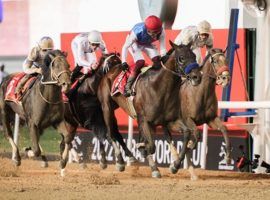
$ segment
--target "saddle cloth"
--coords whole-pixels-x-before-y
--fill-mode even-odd
[[[19,95],[19,96],[16,94],[15,93],[16,88],[19,82],[26,74],[22,72],[23,73],[19,73],[12,77],[12,78],[8,84],[5,96],[5,100],[8,101],[12,101],[18,104],[19,103],[21,99],[28,90],[32,87],[34,82],[37,78],[38,77],[33,77],[29,78],[23,87],[21,91],[22,95]]]
[[[122,71],[115,79],[113,82],[111,90],[111,96],[113,96],[117,94],[118,93],[124,94],[124,89],[128,79],[130,75],[130,71],[124,72]],[[153,66],[149,66],[146,64],[141,70],[141,72],[137,77],[132,86],[132,89],[134,89],[138,79],[139,79],[140,75],[144,73]],[[135,64],[130,65],[130,67],[131,69],[135,67]]]

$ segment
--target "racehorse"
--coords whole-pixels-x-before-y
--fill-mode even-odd
[[[192,131],[195,138],[195,142],[188,145],[195,147],[198,140],[199,135],[199,131],[197,128],[197,126],[207,123],[211,127],[219,130],[222,132],[226,145],[226,157],[227,163],[231,163],[231,145],[228,136],[226,127],[222,123],[220,119],[217,115],[218,107],[218,103],[216,95],[215,90],[216,85],[221,85],[225,87],[229,84],[230,80],[229,70],[224,53],[221,49],[211,49],[208,54],[204,60],[201,68],[202,72],[202,80],[200,84],[196,87],[191,86],[187,81],[181,87],[179,91],[179,95],[181,99],[181,105],[180,107],[182,120]],[[187,154],[187,158],[189,170],[191,174],[191,179],[195,179],[197,178],[193,171],[191,159],[191,148],[189,148]],[[169,131],[165,129],[165,134],[169,134],[169,143],[171,143],[171,136]],[[173,174],[177,172],[177,170],[172,170]],[[180,160],[184,159],[184,157],[180,156]],[[174,130],[177,127],[173,127]],[[174,149],[173,152],[177,152]],[[188,141],[184,141],[184,143]]]
[[[166,63],[162,64],[162,68],[155,69],[150,69],[137,80],[136,89],[136,95],[133,100],[133,105],[135,109],[139,128],[139,132],[143,137],[145,144],[145,156],[148,160],[152,173],[152,177],[161,177],[161,176],[156,164],[153,159],[153,155],[155,152],[155,145],[152,136],[155,131],[155,126],[160,125],[167,126],[168,123],[177,119],[179,111],[174,107],[179,107],[179,101],[178,94],[181,82],[181,77],[185,76],[185,77],[189,78],[185,72],[187,68],[192,68],[197,65],[195,54],[190,49],[190,45],[177,45],[170,41],[171,46],[175,51],[170,56]],[[116,118],[114,114],[114,110],[119,107],[125,110],[125,112],[132,116],[130,108],[125,97],[119,93],[111,97],[111,87],[114,80],[121,71],[120,66],[117,66],[110,70],[103,78],[98,88],[98,97],[101,103],[105,122],[107,127],[108,137],[114,148],[116,157],[118,161],[122,159],[121,153],[113,136],[115,134],[114,125],[116,123]],[[189,137],[189,129],[185,126],[183,126],[186,137]],[[192,80],[201,78],[199,72],[195,74]]]
[[[100,103],[97,97],[98,86],[103,76],[114,66],[121,63],[120,57],[119,53],[109,53],[111,54],[105,55],[100,58],[98,70],[91,77],[87,77],[81,84],[78,89],[75,95],[70,99],[70,103],[65,103],[65,118],[67,122],[71,125],[75,131],[79,125],[82,127],[92,131],[99,140],[100,152],[101,156],[100,165],[103,169],[107,167],[106,155],[103,142],[106,138],[106,128]],[[114,136],[119,143],[122,147],[128,157],[133,157],[132,153],[128,149],[117,127],[117,124],[115,124],[115,134]],[[117,169],[120,171],[124,171],[124,165],[117,165]]]
[[[54,127],[58,129],[63,135],[65,145],[60,148],[61,156],[60,167],[62,172],[66,165],[68,154],[68,149],[74,136],[68,129],[67,123],[64,120],[64,104],[62,100],[62,92],[68,92],[70,88],[70,74],[69,65],[66,59],[66,55],[60,50],[52,50],[47,53],[44,59],[44,64],[41,66],[42,70],[41,76],[38,76],[33,85],[22,98],[20,102],[17,102],[5,100],[5,94],[9,92],[7,88],[17,74],[12,74],[4,80],[1,86],[0,93],[0,105],[2,122],[5,136],[9,141],[12,147],[12,159],[16,166],[21,165],[21,159],[18,148],[13,139],[13,137],[10,122],[15,113],[19,114],[20,118],[25,120],[30,130],[30,136],[32,143],[32,156],[38,157],[40,156],[45,161],[40,148],[39,139],[44,129],[52,125]]]

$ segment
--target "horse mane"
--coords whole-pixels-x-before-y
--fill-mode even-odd
[[[204,59],[201,65],[202,68],[206,63],[208,61],[209,57],[216,53],[223,53],[224,51],[222,49],[218,48],[214,48],[210,49],[207,55]]]
[[[109,53],[104,55],[100,58],[99,63],[97,74],[98,73],[102,75],[105,75],[111,68],[115,66],[116,65],[110,66],[109,67],[108,59],[110,59],[112,55],[113,56],[117,56],[119,59],[119,63],[121,62],[120,57],[120,53],[116,52],[111,52]]]

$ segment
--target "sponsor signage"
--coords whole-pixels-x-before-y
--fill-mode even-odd
[[[208,144],[207,158],[207,162],[206,169],[213,170],[238,170],[236,167],[236,162],[237,158],[241,156],[241,152],[237,150],[240,145],[244,146],[244,151],[247,152],[247,146],[248,142],[247,137],[247,132],[243,130],[237,130],[235,134],[234,131],[230,132],[230,139],[232,144],[233,150],[232,154],[233,158],[231,164],[227,165],[225,159],[225,144],[222,135],[214,131],[209,131]],[[82,156],[84,160],[97,161],[99,160],[100,153],[99,152],[100,149],[99,142],[96,137],[92,133],[88,132],[78,133],[75,137],[75,143],[74,147],[78,153]],[[168,167],[171,162],[171,156],[170,152],[169,145],[165,140],[163,134],[156,134],[154,137],[156,148],[156,152],[153,156],[158,165],[164,167]],[[202,144],[203,143],[199,142],[196,149],[193,149],[192,156],[193,163],[196,168],[201,168],[201,154]],[[141,164],[148,165],[148,162],[142,157],[140,153],[136,148],[137,134],[134,134],[134,138],[132,141],[132,147],[131,151],[135,157]],[[107,161],[111,162],[115,161],[113,147],[105,140],[105,148]],[[183,135],[173,135],[174,144],[178,152],[180,152],[183,144],[182,139],[183,139]],[[123,135],[125,142],[127,141],[127,134],[125,133],[121,135]],[[125,161],[127,161],[125,155],[123,150],[122,154]]]

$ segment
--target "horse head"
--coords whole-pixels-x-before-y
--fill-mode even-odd
[[[196,56],[191,49],[191,44],[185,45],[181,44],[179,45],[175,44],[171,41],[170,40],[170,44],[174,50],[174,61],[176,69],[176,72],[180,74],[183,78],[191,82],[192,85],[195,86],[200,84],[202,76],[199,66],[196,60]],[[172,56],[170,57],[173,57],[173,53]]]
[[[69,91],[71,85],[70,74],[70,66],[66,58],[67,54],[59,50],[50,50],[46,55],[44,59],[44,64],[42,67],[42,74],[41,83],[47,85],[57,85],[61,87],[61,91],[65,93]]]
[[[225,87],[229,85],[231,77],[230,74],[229,69],[226,58],[224,52],[220,49],[214,48],[209,51],[209,57],[207,61],[208,61],[209,65],[211,65],[211,69],[210,76],[214,76],[212,77],[216,78],[216,84],[218,85],[222,85],[220,86]],[[207,64],[207,63],[208,62],[204,63]]]
[[[116,52],[111,53],[107,54],[106,54],[101,57],[99,63],[100,66],[99,69],[102,73],[103,75],[107,73],[112,67],[118,64],[121,64],[120,54]]]

